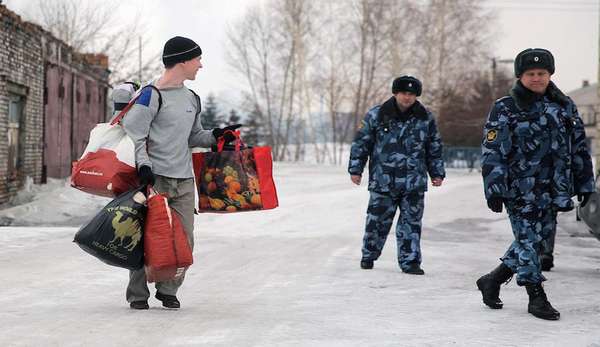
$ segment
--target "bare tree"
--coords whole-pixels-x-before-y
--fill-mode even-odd
[[[136,80],[156,74],[160,68],[160,52],[154,53],[140,64],[138,61],[139,49],[148,43],[149,38],[140,41],[141,33],[143,28],[140,14],[134,14],[125,21],[120,21],[115,14],[119,12],[121,3],[115,0],[103,2],[101,6],[96,5],[89,1],[65,0],[38,0],[37,13],[32,16],[44,27],[77,51],[84,52],[105,53],[109,58],[109,67],[111,71],[110,82],[114,84],[129,80]]]
[[[248,82],[247,106],[268,130],[268,143],[273,146],[275,159],[280,160],[286,157],[300,158],[305,141],[312,142],[316,150],[318,162],[341,163],[344,150],[357,124],[370,107],[382,103],[390,94],[390,85],[394,77],[404,74],[413,74],[425,82],[423,100],[437,111],[465,87],[466,98],[474,85],[466,80],[473,66],[481,63],[486,55],[487,30],[479,24],[490,19],[489,15],[484,13],[476,0],[425,0],[418,2],[406,0],[334,0],[323,2],[312,0],[271,0],[250,9],[229,32],[229,63]],[[295,144],[295,154],[288,150],[289,144]]]
[[[310,2],[306,0],[276,0],[268,3],[268,10],[257,6],[250,8],[243,17],[227,34],[230,45],[229,62],[247,81],[250,91],[248,98],[252,101],[253,107],[267,121],[268,133],[268,142],[273,148],[275,160],[285,159],[290,138],[294,131],[294,124],[304,124],[294,122],[304,111],[307,95],[301,90],[307,86],[306,81],[307,66],[305,57],[307,52],[306,39],[310,31]]]
[[[327,158],[330,163],[337,164],[341,162],[341,154],[339,150],[344,140],[345,136],[340,129],[340,124],[344,124],[341,118],[348,117],[349,111],[343,112],[344,105],[350,104],[351,87],[349,75],[352,63],[348,49],[352,43],[350,39],[351,24],[344,10],[347,5],[342,1],[331,1],[321,6],[315,30],[321,34],[314,38],[319,51],[319,61],[315,65],[313,76],[312,91],[319,100],[318,119],[310,117],[310,125],[315,137],[314,144],[317,162],[324,162]]]
[[[483,128],[485,122],[491,105],[490,99],[494,100],[507,94],[511,87],[514,81],[512,71],[500,70],[496,75],[494,83],[491,82],[488,71],[474,71],[463,77],[469,92],[465,93],[451,88],[445,92],[448,96],[442,106],[438,124],[439,129],[445,144],[452,146],[469,146],[476,147],[480,145],[482,136]]]
[[[387,42],[386,47],[389,47],[390,54],[388,58],[385,62],[389,74],[386,87],[389,92],[392,79],[401,75],[407,75],[416,74],[418,70],[416,66],[422,64],[423,62],[415,58],[419,48],[423,43],[421,37],[421,16],[419,7],[416,2],[408,0],[401,0],[390,3],[387,11],[394,15],[387,17],[388,23],[386,34]]]
[[[303,89],[309,87],[303,82],[307,73],[306,57],[307,39],[310,33],[310,20],[311,2],[307,0],[280,0],[274,2],[276,18],[281,19],[278,26],[282,29],[278,32],[277,46],[286,48],[281,51],[280,60],[283,64],[283,76],[282,91],[279,114],[281,115],[277,129],[278,133],[283,136],[280,142],[282,146],[281,153],[276,152],[276,156],[282,159],[287,147],[294,124],[303,127],[305,123],[301,121],[295,122],[304,112],[303,107],[306,101],[302,98],[304,94]],[[303,144],[296,138],[296,159]],[[295,136],[300,137],[304,132],[295,131]],[[282,129],[282,121],[286,122]]]
[[[487,42],[491,42],[487,29],[493,21],[493,17],[482,9],[480,2],[476,0],[428,0],[424,5],[415,8],[419,16],[419,30],[420,44],[416,53],[416,58],[423,64],[416,66],[417,72],[421,77],[426,87],[425,99],[429,102],[438,113],[448,94],[444,92],[451,88],[459,90],[468,84],[463,76],[471,74],[474,66],[480,66],[487,63]],[[486,23],[485,27],[480,23]]]
[[[250,7],[234,27],[230,28],[227,35],[229,43],[228,62],[231,67],[243,76],[247,83],[249,88],[246,99],[254,113],[256,118],[261,119],[263,124],[267,129],[267,144],[276,147],[278,138],[273,126],[276,117],[273,105],[271,74],[270,67],[273,59],[270,45],[273,39],[273,32],[272,23],[263,9],[258,6]]]
[[[382,102],[385,97],[390,94],[390,84],[393,77],[410,69],[415,49],[413,49],[417,34],[414,17],[415,6],[409,1],[398,1],[384,0],[380,1],[364,0],[338,0],[320,6],[319,39],[317,43],[321,52],[318,71],[315,75],[314,89],[326,105],[320,113],[327,117],[329,131],[327,135],[332,147],[332,153],[326,144],[322,149],[323,155],[329,157],[331,162],[338,164],[342,162],[344,148],[359,121],[370,107]]]
[[[382,94],[385,83],[389,78],[384,72],[385,62],[389,57],[389,51],[386,45],[386,34],[388,34],[388,19],[393,14],[389,12],[390,0],[355,0],[352,7],[354,15],[353,21],[358,40],[354,45],[357,56],[356,70],[351,73],[353,79],[352,84],[354,91],[352,112],[355,116],[355,124],[358,124],[368,108],[378,102]]]

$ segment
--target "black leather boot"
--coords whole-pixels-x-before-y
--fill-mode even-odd
[[[372,269],[374,265],[374,261],[369,259],[362,259],[360,263],[361,269]]]
[[[147,300],[142,300],[138,301],[134,301],[130,303],[130,308],[133,309],[140,310],[144,310],[149,309],[149,306]]]
[[[155,296],[158,300],[162,301],[162,305],[167,308],[178,309],[180,308],[180,303],[176,297],[177,296],[163,294],[159,292],[156,292]]]
[[[501,284],[508,281],[513,276],[513,271],[503,263],[502,263],[489,273],[479,278],[475,283],[482,294],[483,302],[492,309],[502,309],[503,304],[499,297],[500,288]]]
[[[552,307],[548,300],[544,290],[541,284],[536,284],[534,285],[526,285],[526,289],[529,296],[528,311],[530,313],[536,317],[547,320],[558,320],[560,317],[560,313]]]
[[[545,255],[541,255],[543,256],[540,256],[541,269],[546,272],[551,270],[552,267],[554,267],[553,260],[553,256]]]
[[[420,265],[416,263],[412,263],[406,268],[401,270],[405,273],[415,275],[423,275],[425,274],[424,270],[420,267]]]

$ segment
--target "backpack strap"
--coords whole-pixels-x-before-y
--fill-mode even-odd
[[[160,108],[161,110],[163,100],[162,99],[162,95],[160,91],[155,85],[149,84],[142,88],[142,90],[147,87],[152,88],[158,95],[158,106],[157,113],[160,112]]]
[[[157,92],[158,96],[158,106],[157,113],[161,111],[160,110],[162,106],[162,97],[161,93],[157,87],[153,85],[147,85],[143,87],[142,87],[134,98],[132,98],[129,102],[111,122],[110,124],[113,125],[121,122],[122,119],[125,115],[137,101],[141,95],[143,90],[148,87],[152,88],[153,89]]]
[[[201,105],[201,100],[199,96],[191,89],[188,88],[190,91],[195,97],[196,98],[198,107],[197,111],[196,115],[197,114],[201,113],[202,108]]]
[[[122,119],[125,115],[136,102],[140,95],[141,94],[137,94],[134,98],[129,101],[129,102],[119,113],[111,122],[110,125],[114,125],[121,122]]]

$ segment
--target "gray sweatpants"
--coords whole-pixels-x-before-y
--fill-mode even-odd
[[[193,251],[194,242],[193,235],[195,201],[194,182],[193,178],[183,179],[171,178],[157,175],[154,187],[157,192],[167,194],[169,206],[178,214],[182,223],[190,245]],[[130,277],[128,286],[126,292],[126,298],[128,302],[147,300],[150,294],[147,284],[144,268],[130,272]],[[157,291],[163,294],[170,295],[176,295],[178,289],[184,281],[184,274],[177,279],[164,282],[157,282],[155,285]]]

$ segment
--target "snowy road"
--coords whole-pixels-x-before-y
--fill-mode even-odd
[[[443,187],[430,190],[427,196],[422,240],[424,276],[404,275],[396,265],[395,237],[391,234],[382,257],[369,272],[359,268],[360,250],[368,194],[365,187],[354,187],[342,167],[281,164],[275,167],[281,208],[271,211],[229,215],[200,215],[196,217],[196,236],[195,263],[178,295],[182,303],[180,311],[163,310],[158,301],[152,298],[149,311],[130,311],[124,297],[128,271],[107,266],[80,250],[71,240],[77,227],[0,227],[0,270],[5,284],[0,297],[0,346],[402,346],[600,346],[600,242],[590,237],[571,237],[561,228],[557,237],[555,268],[547,276],[546,290],[552,303],[562,314],[561,320],[554,322],[539,320],[527,314],[527,294],[513,282],[501,289],[505,309],[492,311],[484,306],[474,283],[478,276],[495,267],[511,239],[507,216],[488,212],[482,197],[479,173],[451,172]],[[577,227],[570,215],[562,218],[561,223]],[[72,221],[74,211],[62,211],[59,205],[56,214],[64,213]]]

